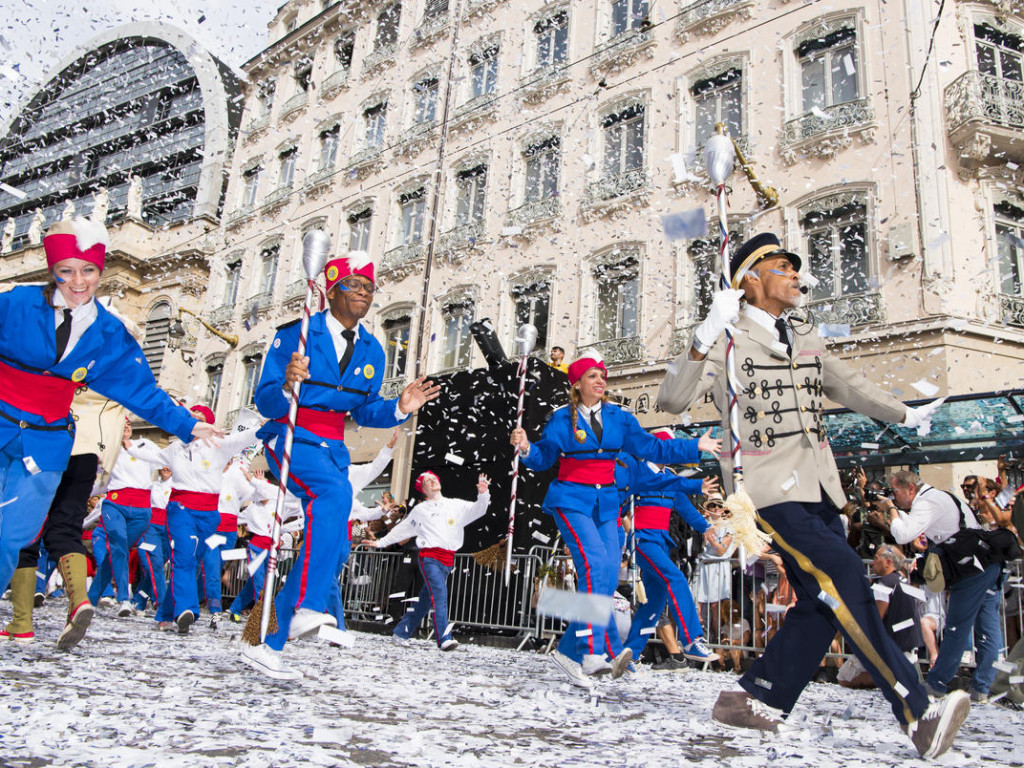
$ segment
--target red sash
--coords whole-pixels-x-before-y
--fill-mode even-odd
[[[574,459],[562,456],[559,460],[558,479],[563,481],[591,485],[615,485],[615,464],[614,459]]]
[[[74,382],[54,375],[31,373],[0,362],[0,400],[18,409],[40,416],[47,422],[53,422],[68,416],[75,392],[79,385]]]
[[[438,561],[448,567],[453,567],[454,563],[454,551],[436,547],[421,549],[419,553],[420,558],[433,559]]]
[[[338,440],[344,440],[346,412],[326,411],[309,408],[299,407],[297,411],[296,426],[301,427],[325,439]],[[287,424],[287,417],[276,419],[278,423]]]
[[[668,530],[671,513],[671,508],[656,506],[638,506],[634,508],[634,527],[638,530],[646,529],[659,530]]]
[[[249,544],[259,549],[270,551],[273,543],[270,536],[258,536],[254,535],[249,539]]]
[[[176,502],[186,508],[197,511],[217,511],[219,504],[219,494],[184,490],[172,489],[169,500],[169,502]]]
[[[217,529],[217,532],[235,532],[237,529],[237,522],[238,516],[233,514],[227,514],[221,513],[220,518],[220,522]]]
[[[151,525],[159,525],[166,526],[166,508],[160,508],[152,507],[152,512],[150,522]]]
[[[131,488],[126,487],[115,490],[109,491],[105,494],[105,499],[116,504],[129,507],[140,508],[150,507],[151,494],[149,489]]]

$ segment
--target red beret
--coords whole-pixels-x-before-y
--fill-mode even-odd
[[[366,278],[375,284],[374,266],[365,252],[351,252],[348,256],[334,259],[328,262],[325,267],[325,291],[328,292],[341,280],[352,275],[359,275]]]
[[[607,370],[603,362],[595,358],[586,357],[577,360],[568,366],[568,377],[570,386],[574,385],[590,368],[598,368],[603,371],[607,377]]]
[[[211,424],[215,424],[215,415],[211,408],[201,404],[197,404],[190,407],[190,412],[198,413],[204,417],[207,423]]]

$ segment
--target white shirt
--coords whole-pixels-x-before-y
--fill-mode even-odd
[[[744,310],[744,314],[750,319],[765,329],[774,337],[778,338],[778,331],[775,324],[778,318],[763,309],[746,304]],[[787,341],[792,343],[791,333],[788,322],[787,325]],[[784,342],[780,340],[780,344]]]
[[[382,473],[392,459],[393,449],[384,445],[370,464],[350,465],[348,475],[352,490],[353,498]]]
[[[428,499],[416,505],[405,519],[400,522],[385,536],[377,542],[381,548],[415,536],[417,545],[420,549],[435,548],[457,551],[463,544],[465,527],[486,514],[490,499],[490,493],[486,492],[478,495],[475,503],[460,499],[449,499],[442,496],[435,500]]]
[[[166,509],[172,488],[172,481],[170,478],[166,480],[159,479],[154,482],[151,489],[151,507],[159,509]]]
[[[111,473],[110,480],[108,484],[108,491],[114,491],[126,488],[135,488],[145,490],[151,489],[153,485],[153,466],[148,462],[132,456],[130,450],[123,449],[119,454]],[[156,450],[156,446],[144,439],[130,441],[131,447],[150,448]]]
[[[237,460],[232,462],[224,472],[218,504],[218,510],[221,515],[238,517],[243,504],[251,500],[255,495],[255,489],[250,481],[246,476],[242,468]]]
[[[900,519],[893,521],[890,527],[891,533],[898,544],[905,544],[913,541],[923,533],[933,543],[941,543],[956,533],[960,527],[961,510],[958,504],[953,501],[948,494],[923,483],[911,505],[909,512],[900,514]],[[968,528],[978,528],[978,522],[969,508],[964,511]]]
[[[219,494],[223,483],[225,467],[230,459],[242,450],[257,443],[256,427],[230,433],[221,439],[219,447],[206,446],[198,439],[186,444],[178,441],[159,451],[154,447],[144,450],[133,446],[129,451],[138,458],[161,467],[166,466],[172,469],[172,487],[177,490]]]
[[[98,317],[95,299],[90,299],[88,302],[72,309],[72,325],[68,343],[60,359],[62,360],[71,352],[78,341]],[[52,297],[52,303],[54,307],[55,319],[55,328],[62,324],[64,319],[63,311],[68,305],[59,289],[54,289]]]
[[[593,413],[596,417],[597,422],[603,427],[602,401],[600,401],[590,408],[581,403],[578,407],[578,412],[581,418],[587,422],[588,426],[591,424],[591,414]]]
[[[276,499],[279,488],[267,481],[254,478],[252,484],[254,495],[252,501],[240,514],[240,522],[244,523],[251,534],[259,536],[270,536],[274,517]],[[292,531],[303,530],[304,518],[301,501],[290,492],[286,492],[284,509],[282,515],[284,522],[281,531]]]

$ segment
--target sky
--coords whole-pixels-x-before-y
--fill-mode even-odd
[[[267,27],[283,0],[84,0],[0,0],[0,131],[16,115],[22,103],[57,73],[55,67],[77,48],[104,31],[126,23],[148,20],[168,23],[188,33],[220,59],[236,68],[261,50],[267,44]]]

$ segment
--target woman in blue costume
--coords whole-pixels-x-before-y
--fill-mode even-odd
[[[518,448],[524,466],[539,471],[558,463],[558,478],[550,483],[542,508],[552,516],[575,562],[579,592],[611,597],[617,585],[621,550],[619,539],[619,493],[616,486],[615,467],[620,454],[628,453],[659,463],[697,463],[702,447],[697,440],[660,441],[644,431],[634,416],[606,400],[607,371],[603,363],[593,358],[582,358],[569,366],[570,404],[553,412],[538,442],[531,444],[522,428],[512,432],[511,443]],[[609,612],[606,621],[597,625],[572,621],[552,657],[574,685],[591,687],[590,676],[610,673],[617,678],[627,670],[633,651],[623,648]],[[710,451],[718,442],[707,439],[707,447]]]
[[[122,323],[94,300],[104,264],[107,241],[105,228],[94,222],[80,219],[56,222],[43,241],[51,282],[45,286],[23,285],[0,294],[0,524],[0,592],[7,587],[16,568],[19,550],[37,539],[71,453],[75,429],[70,407],[76,390],[85,386],[123,405],[142,418],[187,441],[195,437],[210,439],[223,433],[215,427],[200,423],[158,387],[141,348]],[[84,632],[93,612],[84,594],[68,594],[73,608],[67,622]],[[84,587],[85,556],[78,554],[68,572],[81,572]]]

